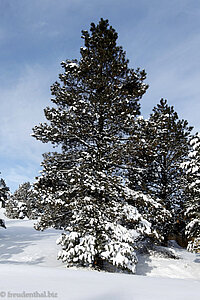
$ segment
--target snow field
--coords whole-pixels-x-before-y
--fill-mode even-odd
[[[1,238],[0,253],[1,274],[0,277],[0,298],[5,299],[37,299],[84,300],[154,300],[160,299],[165,300],[181,300],[198,299],[200,292],[200,255],[189,253],[183,249],[175,247],[174,251],[182,258],[178,260],[169,259],[153,254],[149,256],[145,255],[140,255],[137,267],[137,275],[133,275],[99,272],[82,269],[66,269],[63,263],[56,259],[60,246],[56,245],[56,240],[60,235],[60,231],[49,229],[43,232],[36,231],[33,227],[34,221],[24,220],[10,220],[2,216],[6,222],[7,229],[0,229],[0,240]]]

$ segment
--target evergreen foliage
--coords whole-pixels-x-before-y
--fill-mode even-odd
[[[8,200],[10,195],[9,190],[9,189],[6,185],[5,181],[1,178],[0,181],[0,207],[3,207],[4,209],[6,201]],[[2,219],[0,219],[0,226],[4,228],[6,228],[5,223],[6,222]]]
[[[0,203],[1,207],[5,207],[5,204],[6,202],[9,198],[9,189],[6,185],[5,181],[1,178],[0,181]]]
[[[69,266],[74,265],[89,266],[100,269],[105,268],[106,263],[114,265],[122,269],[133,272],[135,268],[136,259],[134,251],[134,244],[140,237],[140,235],[156,235],[156,233],[151,231],[151,224],[144,219],[138,212],[136,208],[128,205],[124,200],[134,197],[143,197],[138,194],[134,194],[122,184],[121,178],[116,176],[115,178],[106,171],[95,171],[91,166],[87,167],[87,163],[84,161],[83,165],[73,167],[71,164],[69,169],[67,163],[68,156],[63,154],[53,153],[44,155],[43,169],[43,173],[35,185],[35,191],[41,199],[37,203],[38,209],[43,210],[40,221],[36,228],[42,230],[51,226],[58,229],[64,229],[67,233],[62,235],[58,242],[62,246],[63,250],[59,253],[59,257]],[[145,201],[151,201],[149,198]]]
[[[6,203],[6,215],[8,218],[19,219],[23,219],[27,216],[30,220],[36,218],[37,214],[35,207],[35,199],[33,191],[30,183],[28,182],[21,184],[19,187],[10,198]]]
[[[54,107],[47,107],[44,111],[48,122],[35,126],[33,136],[45,143],[50,142],[55,146],[61,145],[61,152],[45,153],[42,164],[43,170],[34,187],[37,198],[37,207],[42,212],[36,228],[42,230],[50,226],[66,230],[58,242],[62,247],[59,257],[69,265],[91,266],[98,269],[104,268],[106,263],[128,271],[133,272],[136,261],[134,251],[134,243],[141,236],[147,235],[159,238],[159,233],[151,230],[151,224],[140,215],[136,208],[127,204],[130,198],[141,199],[147,206],[156,208],[156,202],[140,193],[134,192],[125,187],[123,154],[127,139],[131,133],[133,123],[140,110],[139,101],[147,89],[147,85],[143,83],[146,77],[145,72],[128,68],[128,61],[122,48],[116,45],[117,34],[106,20],[101,19],[98,25],[91,24],[90,33],[83,30],[84,47],[80,49],[81,60],[68,60],[61,63],[65,73],[59,75],[60,82],[56,82],[51,88]]]
[[[188,126],[188,122],[184,120],[180,120],[173,107],[168,105],[166,100],[161,99],[160,103],[154,107],[149,119],[145,120],[139,117],[134,125],[134,134],[132,137],[133,141],[130,145],[129,153],[132,152],[131,167],[129,174],[130,186],[134,189],[139,190],[150,195],[166,208],[171,215],[170,219],[163,219],[164,222],[154,222],[155,226],[159,226],[167,240],[169,234],[180,233],[184,228],[183,214],[184,206],[184,172],[181,165],[187,156],[190,148],[188,141],[192,128]],[[156,218],[151,213],[151,217]]]
[[[186,228],[185,232],[187,237],[189,241],[188,246],[188,250],[193,252],[200,252],[200,135],[199,133],[194,136],[190,139],[190,144],[192,148],[189,154],[188,160],[184,162],[182,166],[186,171],[186,193],[185,210]]]
[[[117,34],[106,20],[101,19],[98,25],[91,24],[90,32],[82,31],[84,46],[80,48],[81,60],[67,60],[60,63],[64,70],[51,88],[53,106],[45,108],[44,112],[47,122],[40,124],[33,129],[33,135],[36,139],[46,143],[50,142],[54,147],[59,147],[59,151],[44,154],[42,165],[43,169],[34,186],[35,209],[40,212],[40,217],[35,229],[42,230],[51,227],[65,230],[57,242],[63,247],[58,256],[69,266],[76,265],[104,269],[110,267],[130,272],[134,272],[137,259],[135,253],[138,243],[142,244],[141,240],[148,236],[148,240],[161,241],[166,241],[170,235],[184,230],[185,223],[183,218],[184,206],[186,195],[184,184],[186,171],[182,166],[189,152],[190,146],[188,142],[192,128],[188,126],[187,121],[179,120],[178,116],[173,107],[168,105],[166,100],[161,99],[160,103],[155,107],[148,121],[139,116],[140,112],[140,100],[148,87],[144,82],[146,75],[145,71],[130,69],[122,47],[117,46]]]

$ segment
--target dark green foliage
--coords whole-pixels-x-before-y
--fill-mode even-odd
[[[129,173],[129,178],[131,182],[131,187],[150,195],[158,200],[172,215],[171,221],[160,224],[163,228],[164,233],[166,237],[176,231],[183,230],[184,225],[183,216],[184,200],[185,202],[184,191],[184,172],[181,165],[187,156],[189,151],[189,146],[188,141],[192,128],[193,127],[188,127],[188,122],[184,120],[180,120],[173,107],[168,105],[166,100],[161,99],[160,103],[154,108],[148,120],[139,119],[135,125],[135,131],[133,137],[133,143],[130,144],[130,151],[132,154],[131,165],[131,169]]]
[[[55,145],[61,145],[64,160],[59,158],[59,163],[63,161],[59,167],[61,176],[66,176],[67,170],[71,168],[76,169],[81,168],[83,174],[93,170],[94,178],[96,172],[104,172],[110,174],[116,173],[116,166],[120,167],[121,161],[121,150],[124,145],[124,135],[128,132],[135,117],[139,112],[139,100],[145,92],[148,86],[143,83],[146,76],[145,72],[128,68],[128,61],[125,57],[125,53],[122,48],[116,45],[117,34],[113,28],[108,25],[108,21],[101,19],[98,25],[91,24],[90,34],[87,30],[82,32],[82,38],[84,39],[85,47],[81,49],[81,57],[80,61],[75,60],[63,62],[61,64],[64,69],[64,73],[59,75],[60,83],[56,82],[51,88],[53,97],[52,102],[57,106],[52,108],[47,107],[45,110],[45,115],[49,123],[45,123],[35,127],[33,136],[37,139],[43,142],[50,142]],[[43,165],[48,164],[57,164],[56,153],[53,158],[45,159]],[[73,176],[75,184],[82,184],[83,177],[77,183],[77,176]],[[55,176],[52,166],[51,176]],[[102,198],[101,193],[97,196]]]
[[[106,152],[110,152],[110,147],[115,141],[115,137],[118,136],[117,143],[119,143],[119,139],[129,127],[135,115],[139,114],[139,105],[138,101],[146,91],[147,87],[143,82],[146,77],[145,72],[128,68],[128,60],[125,59],[125,54],[121,47],[116,46],[117,34],[113,28],[108,26],[108,21],[101,20],[97,26],[91,24],[91,35],[86,31],[83,32],[83,38],[85,42],[85,47],[81,49],[81,58],[79,62],[75,60],[63,62],[61,64],[65,72],[59,75],[61,83],[56,82],[51,88],[52,94],[55,98],[51,101],[56,104],[58,108],[45,108],[45,115],[50,125],[45,124],[35,127],[34,132],[34,136],[38,139],[47,142],[51,141],[54,144],[61,144],[64,151],[66,151],[73,146],[78,147],[80,146],[88,150],[89,146],[93,148],[100,148],[102,143],[106,145]],[[128,86],[132,84],[132,90]]]
[[[34,187],[37,194],[37,205],[43,212],[37,228],[42,229],[52,226],[56,228],[63,228],[71,232],[70,239],[67,235],[58,242],[62,245],[63,251],[60,257],[70,265],[72,261],[78,265],[91,265],[98,268],[102,268],[102,259],[126,269],[127,263],[120,265],[115,256],[119,252],[129,264],[130,269],[135,260],[132,246],[120,234],[115,236],[114,227],[125,231],[127,222],[135,229],[139,226],[144,233],[145,225],[139,224],[142,219],[135,208],[127,206],[126,200],[132,196],[127,191],[124,186],[124,182],[122,177],[123,163],[122,155],[124,147],[125,139],[130,133],[130,129],[135,118],[139,114],[140,108],[139,101],[147,89],[147,85],[143,83],[146,77],[145,72],[128,68],[128,61],[125,57],[125,52],[116,44],[117,34],[113,28],[109,25],[107,20],[101,19],[98,25],[91,24],[90,32],[86,31],[81,32],[85,47],[80,50],[81,60],[68,60],[61,63],[65,73],[59,75],[60,82],[56,82],[51,88],[54,107],[44,109],[45,115],[48,122],[35,127],[33,137],[44,142],[50,142],[56,146],[61,145],[61,153],[54,152],[44,155],[42,176],[38,178],[37,182]],[[90,256],[74,253],[69,245],[79,248],[83,240],[89,242],[88,246],[91,251]],[[115,253],[107,258],[105,253]],[[126,226],[121,228],[119,222]],[[123,243],[125,248],[120,248]],[[74,255],[70,256],[71,250]],[[110,246],[114,251],[109,250]],[[127,216],[127,211],[131,212]]]
[[[186,228],[185,232],[189,242],[188,246],[188,250],[196,252],[200,252],[200,134],[197,134],[192,137],[190,141],[191,149],[188,159],[184,162],[183,167],[186,173],[185,182],[185,191],[186,195],[185,208],[185,214]]]
[[[6,185],[5,181],[1,178],[0,181],[0,207],[5,207],[6,201],[8,201],[10,195],[9,190],[9,189]],[[0,225],[1,227],[6,228],[5,223],[3,219],[0,219]]]
[[[1,207],[5,207],[5,204],[9,197],[9,189],[6,185],[5,181],[1,178],[0,181],[0,201]]]
[[[50,142],[56,145],[61,144],[63,153],[67,155],[67,162],[74,167],[81,163],[84,166],[83,171],[87,173],[87,169],[101,172],[103,169],[107,172],[113,173],[121,162],[121,150],[123,147],[123,136],[128,130],[136,114],[139,113],[139,105],[138,101],[144,93],[147,87],[143,82],[145,78],[145,71],[135,71],[128,68],[128,62],[121,47],[116,46],[117,34],[113,28],[108,26],[108,21],[101,20],[97,26],[91,24],[91,35],[86,31],[83,32],[83,37],[85,44],[85,48],[81,48],[81,54],[82,58],[78,61],[67,61],[62,63],[65,73],[59,76],[62,85],[57,82],[51,87],[53,98],[52,102],[57,105],[57,108],[45,108],[45,115],[51,125],[43,124],[34,128],[34,136],[38,139],[44,142]],[[66,170],[66,163],[63,169]]]

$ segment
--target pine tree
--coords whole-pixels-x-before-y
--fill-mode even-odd
[[[168,105],[166,100],[161,99],[160,103],[155,108],[154,106],[153,111],[148,120],[144,120],[140,117],[135,124],[137,129],[132,137],[133,141],[130,145],[132,153],[131,164],[132,169],[129,172],[129,178],[131,182],[131,187],[150,195],[154,198],[168,210],[171,215],[171,220],[164,220],[164,223],[157,224],[163,232],[166,240],[169,234],[179,234],[184,228],[183,214],[185,197],[184,196],[184,192],[183,169],[181,168],[181,164],[188,155],[189,147],[188,141],[192,128],[188,126],[188,122],[184,120],[180,120],[173,107]]]
[[[189,251],[196,252],[200,252],[200,134],[198,133],[191,138],[190,143],[192,148],[190,152],[187,160],[183,163],[183,167],[186,172],[186,190],[185,188],[186,196],[185,210],[186,228],[185,233],[187,237],[189,242],[187,247]]]
[[[6,185],[5,181],[1,178],[0,181],[0,207],[3,207],[4,209],[6,201],[8,200],[10,195],[9,193],[9,189]],[[6,228],[5,223],[3,219],[0,219],[0,226]]]
[[[130,132],[132,124],[140,109],[139,101],[147,89],[147,85],[143,83],[146,77],[145,72],[128,68],[128,61],[122,48],[116,45],[117,34],[106,20],[101,19],[98,25],[91,24],[90,33],[83,30],[84,47],[80,49],[81,60],[68,60],[61,63],[65,73],[59,75],[60,82],[56,82],[51,88],[54,107],[47,107],[44,111],[48,123],[41,124],[35,127],[33,137],[46,143],[50,142],[55,146],[60,146],[60,152],[46,153],[42,162],[43,170],[34,187],[37,198],[37,207],[42,211],[37,228],[42,230],[50,226],[61,229],[66,231],[58,242],[63,247],[59,256],[68,266],[72,265],[91,266],[102,269],[107,263],[132,272],[136,262],[134,251],[134,243],[140,234],[152,235],[149,222],[140,215],[136,208],[127,204],[127,200],[134,197],[140,198],[154,206],[152,199],[143,197],[142,193],[137,194],[125,187],[123,175],[124,169],[124,161],[122,157],[126,142]]]
[[[1,178],[0,181],[0,199],[1,207],[3,207],[4,209],[5,205],[5,204],[7,200],[9,197],[9,189],[6,185],[5,181]]]
[[[133,124],[132,134],[131,134],[129,142],[127,144],[126,155],[124,155],[126,162],[128,166],[128,177],[130,181],[130,187],[132,187],[137,191],[142,191],[146,194],[152,194],[148,187],[148,183],[151,182],[152,170],[152,162],[156,159],[157,155],[155,149],[156,146],[155,141],[155,133],[148,119],[145,119],[140,115]]]
[[[10,198],[6,203],[6,215],[8,218],[19,219],[23,219],[27,216],[30,220],[36,218],[38,213],[35,208],[35,197],[30,182],[27,182],[22,184],[19,187]]]

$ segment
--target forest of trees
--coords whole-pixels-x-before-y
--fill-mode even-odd
[[[174,239],[182,246],[193,252],[200,252],[200,134],[193,132],[187,121],[179,119],[177,112],[163,99],[154,107],[148,119],[144,119],[140,114],[140,102],[148,87],[144,70],[130,68],[126,54],[117,43],[118,33],[109,25],[108,20],[101,19],[96,26],[93,22],[89,31],[81,31],[85,46],[80,48],[80,59],[62,61],[63,73],[59,75],[59,80],[51,86],[52,106],[44,109],[47,122],[34,126],[33,137],[44,143],[51,143],[58,151],[43,154],[42,172],[34,184],[23,183],[13,195],[9,194],[5,182],[1,180],[0,192],[1,202],[6,205],[6,213],[8,217],[38,219],[36,230],[43,230],[49,227],[64,230],[57,242],[61,247],[58,257],[68,266],[90,267],[100,270],[121,270],[134,273],[137,260],[137,251],[148,239],[148,244],[167,246],[169,240]]]

